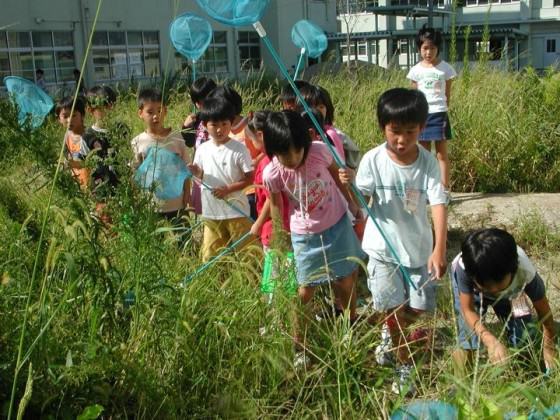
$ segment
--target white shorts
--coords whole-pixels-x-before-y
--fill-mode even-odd
[[[370,257],[368,264],[368,288],[372,294],[372,298],[374,309],[378,311],[389,311],[405,303],[411,308],[424,311],[433,312],[436,307],[436,285],[434,281],[430,281],[427,266],[415,268],[403,267],[408,273],[417,290],[416,291],[404,277],[398,265],[392,263],[379,260]]]

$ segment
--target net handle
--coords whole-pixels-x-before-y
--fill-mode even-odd
[[[305,47],[302,47],[300,53],[299,58],[295,71],[293,78],[295,80],[297,80],[299,72],[300,69],[303,62],[303,59],[305,55],[306,51]]]

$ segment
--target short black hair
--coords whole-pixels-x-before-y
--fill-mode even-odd
[[[437,47],[438,51],[438,56],[440,51],[442,42],[442,36],[441,32],[431,27],[426,24],[424,24],[417,34],[416,39],[416,44],[419,51],[422,45],[426,41],[430,41]]]
[[[147,102],[158,102],[165,106],[166,105],[163,100],[163,96],[160,90],[156,88],[146,87],[148,88],[143,88],[138,92],[137,101],[138,109],[142,109]]]
[[[326,108],[326,114],[324,118],[325,125],[333,125],[334,122],[335,110],[331,97],[328,91],[324,88],[320,86],[317,86],[318,91],[319,95],[316,105],[323,104]]]
[[[504,230],[496,228],[487,228],[471,232],[461,245],[462,259],[467,275],[474,279],[481,286],[498,283],[508,274],[514,275],[518,268],[518,259],[517,246],[515,240],[511,234]]]
[[[37,75],[44,75],[44,73],[43,69],[39,68],[37,68],[35,72],[36,72]]]
[[[61,112],[65,109],[71,109],[74,101],[74,96],[66,96],[59,100],[56,105],[55,110],[55,114],[57,118]],[[78,96],[74,107],[74,111],[80,112],[82,116],[85,116],[86,103],[84,97]]]
[[[271,111],[265,110],[261,111],[256,111],[250,113],[248,118],[247,127],[251,133],[256,133],[256,131],[264,131],[265,126],[267,118]]]
[[[195,80],[191,85],[189,89],[189,93],[191,100],[193,104],[204,101],[210,92],[216,88],[217,86],[216,82],[212,79],[206,77],[202,77]]]
[[[428,104],[424,94],[420,91],[415,89],[399,88],[393,88],[383,93],[380,97],[377,104],[377,115],[379,124],[382,130],[390,123],[409,124],[417,124],[423,126],[426,122],[428,115]]]
[[[232,104],[235,110],[236,115],[240,115],[242,113],[243,105],[242,98],[236,90],[230,86],[226,85],[219,85],[208,94],[208,98],[223,98]]]
[[[306,124],[308,129],[312,129],[316,131],[317,131],[317,129],[311,118],[309,113],[305,110],[300,113]],[[311,112],[319,124],[320,128],[324,130],[325,121],[321,113],[319,112],[315,109],[311,108]]]
[[[233,106],[230,102],[223,98],[208,98],[203,101],[203,105],[199,115],[200,115],[200,119],[204,122],[215,121],[223,121],[228,120],[232,122],[236,116],[235,110]]]
[[[271,159],[275,155],[282,155],[288,153],[291,148],[298,150],[304,149],[304,157],[306,157],[311,145],[311,140],[306,122],[300,114],[291,110],[285,110],[278,112],[272,112],[268,115],[263,132],[265,149],[267,154]]]
[[[295,105],[297,101],[297,97],[290,84],[287,83],[282,87],[279,98],[279,101],[283,103],[288,102],[288,103],[293,102]],[[295,80],[294,82],[295,86],[299,89],[303,96],[303,92],[311,86],[311,84],[303,80]]]
[[[88,106],[92,108],[115,105],[117,98],[116,92],[109,86],[107,85],[97,85],[87,90],[86,98],[88,102]]]

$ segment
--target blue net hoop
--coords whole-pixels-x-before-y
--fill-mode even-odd
[[[419,401],[414,401],[400,407],[390,416],[391,420],[458,420],[458,412],[455,407],[447,403],[439,401],[425,401],[417,400]]]
[[[18,120],[20,126],[23,126],[28,116],[31,116],[31,124],[32,128],[37,128],[42,124],[45,118],[54,106],[53,100],[50,96],[34,83],[26,79],[15,76],[9,76],[4,78],[4,83],[10,96],[17,106],[19,111]]]
[[[209,14],[215,20],[229,26],[250,26],[257,22],[261,19],[265,12],[270,0],[197,0],[198,5]]]
[[[190,13],[186,13],[176,18],[170,25],[170,38],[173,45],[177,51],[188,59],[196,61],[205,53],[212,40],[213,31],[209,22],[205,19],[195,14]]]
[[[184,181],[192,175],[183,160],[176,154],[162,147],[153,146],[147,149],[146,157],[142,163],[138,168],[134,176],[135,182],[144,190],[153,190],[155,197],[161,200],[169,200],[183,196]]]
[[[327,48],[328,44],[327,38],[325,32],[317,25],[307,20],[300,20],[292,27],[291,36],[293,43],[301,49],[305,49],[305,52],[309,57],[316,58],[320,57]]]

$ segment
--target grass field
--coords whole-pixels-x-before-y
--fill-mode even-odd
[[[108,229],[92,215],[93,199],[82,193],[65,170],[53,181],[64,130],[52,119],[35,132],[17,127],[15,109],[0,101],[0,416],[7,415],[13,394],[12,415],[20,408],[27,418],[125,418],[254,417],[333,418],[383,418],[407,400],[390,393],[393,370],[376,365],[373,350],[380,341],[380,326],[363,321],[352,329],[344,320],[311,321],[307,344],[316,361],[308,371],[298,372],[292,366],[291,314],[295,300],[280,291],[268,306],[258,288],[261,268],[258,257],[242,260],[228,256],[184,287],[181,280],[199,266],[197,230],[180,249],[170,227],[154,216],[149,201],[129,184],[130,138],[116,138],[116,163],[124,180],[110,206],[114,224]],[[560,76],[551,72],[539,78],[532,70],[516,75],[479,68],[454,83],[451,104],[451,119],[455,135],[450,152],[453,191],[512,192],[556,192],[560,183]],[[465,378],[455,377],[451,359],[456,334],[448,278],[441,281],[437,312],[424,322],[434,323],[438,331],[429,351],[417,350],[418,398],[444,400],[459,407],[463,419],[504,418],[509,413],[527,414],[559,403],[560,377],[557,370],[548,377],[541,375],[538,349],[522,348],[506,367],[490,366],[483,352],[473,373]],[[336,108],[336,124],[354,138],[364,152],[382,141],[373,112],[378,95],[390,87],[407,86],[403,71],[373,71],[322,77],[317,81],[331,92]],[[553,274],[560,245],[560,233],[543,224],[537,215],[525,215],[511,228],[523,246]],[[256,78],[238,86],[245,102],[245,111],[279,107],[275,100],[280,83],[270,78]],[[134,92],[124,91],[109,124],[125,122],[135,134],[143,130],[135,109]],[[169,91],[168,125],[178,129],[191,105],[181,89]],[[455,249],[467,230],[486,225],[483,215],[474,215],[450,233],[450,248]],[[360,287],[362,302],[368,297],[362,277]],[[498,333],[501,325],[490,321]]]

